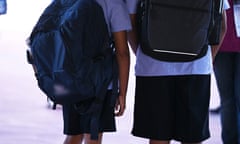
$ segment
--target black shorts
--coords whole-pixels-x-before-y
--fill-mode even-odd
[[[209,126],[209,115],[208,115],[210,96],[210,75],[189,75],[185,76],[173,76],[151,77],[136,77],[136,90],[135,95],[134,116],[134,120],[132,134],[136,136],[156,140],[175,140],[183,142],[191,143],[196,142],[200,142],[210,137]]]
[[[80,115],[75,109],[73,105],[63,105],[63,110],[64,130],[64,134],[69,135],[77,135],[86,133],[90,133],[90,123],[91,115]],[[109,91],[104,102],[104,106],[102,112],[100,120],[99,131],[100,133],[105,132],[112,132],[116,131],[115,118],[114,111],[114,107],[110,105],[111,97],[111,92]]]

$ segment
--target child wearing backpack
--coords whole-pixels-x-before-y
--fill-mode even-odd
[[[121,0],[96,0],[97,2],[103,9],[106,21],[108,25],[110,31],[110,35],[113,35],[119,71],[119,95],[115,107],[110,106],[111,96],[111,86],[109,86],[109,90],[103,105],[103,110],[100,116],[99,133],[97,140],[92,140],[90,136],[90,122],[91,116],[87,115],[82,116],[78,114],[73,105],[69,104],[64,104],[63,107],[64,132],[67,136],[63,144],[78,144],[83,143],[84,140],[86,144],[101,144],[103,132],[112,132],[116,131],[115,120],[114,116],[119,116],[123,115],[125,108],[126,94],[128,85],[128,81],[130,60],[129,50],[128,48],[126,32],[131,29],[131,25],[129,17],[125,3]]]
[[[135,136],[149,139],[149,144],[169,144],[173,140],[179,141],[184,144],[185,143],[198,144],[210,137],[209,126],[209,118],[208,114],[210,95],[210,75],[212,71],[212,61],[211,48],[209,45],[205,55],[200,58],[186,62],[172,62],[156,59],[143,52],[141,45],[138,48],[139,35],[136,34],[136,30],[134,27],[130,33],[129,31],[129,41],[136,56],[135,74],[136,76],[135,101],[134,108],[134,117],[132,133]],[[138,0],[127,0],[127,4],[129,5],[130,13],[132,20],[132,25],[135,26],[138,20],[136,14]],[[226,9],[228,5],[227,0],[224,0],[224,9]],[[175,2],[173,1],[157,1],[162,3],[169,2]],[[169,4],[164,4],[165,8],[169,8]],[[174,43],[175,39],[171,39],[172,43]],[[162,38],[157,41],[161,43]],[[223,18],[223,28],[225,23]],[[167,27],[167,29],[172,29],[172,27]],[[223,16],[225,16],[225,12],[223,12]],[[191,25],[187,28],[191,29]],[[184,37],[184,33],[182,33],[182,37]],[[224,34],[221,35],[223,38]]]

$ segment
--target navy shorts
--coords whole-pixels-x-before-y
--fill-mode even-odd
[[[81,134],[90,133],[90,123],[91,115],[80,115],[75,109],[73,105],[63,105],[63,110],[64,130],[64,134],[69,135],[77,135]],[[115,118],[114,111],[114,107],[110,105],[111,97],[111,91],[108,91],[106,98],[104,102],[104,106],[101,115],[100,120],[99,131],[100,133],[105,132],[112,132],[116,131]]]
[[[189,143],[200,142],[210,137],[209,126],[209,115],[208,115],[210,96],[210,75],[188,75],[184,76],[173,76],[151,77],[136,77],[135,103],[134,108],[134,119],[132,133],[135,136],[146,138],[154,140],[174,140]]]

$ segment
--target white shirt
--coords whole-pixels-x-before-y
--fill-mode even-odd
[[[127,31],[131,29],[131,24],[127,8],[123,0],[96,0],[100,5],[102,8],[104,12],[105,18],[110,30],[110,32],[116,32],[120,31],[127,30]]]

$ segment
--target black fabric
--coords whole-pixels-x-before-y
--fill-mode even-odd
[[[190,76],[174,76],[152,77],[136,77],[136,90],[134,110],[134,120],[133,125],[132,134],[139,137],[147,138],[157,140],[175,140],[189,143],[198,142],[202,141],[206,139],[210,136],[209,132],[208,119],[208,112],[210,96],[210,75],[192,75]]]
[[[209,31],[208,42],[209,40],[209,45],[215,45],[219,44],[220,41],[222,21],[223,5],[223,0],[213,0],[213,4],[212,6],[213,11],[210,25]]]
[[[207,51],[208,39],[208,31],[210,23],[211,15],[212,4],[212,0],[196,0],[192,1],[186,0],[187,1],[169,0],[165,1],[153,0],[141,0],[139,4],[137,12],[138,18],[138,28],[140,35],[140,42],[142,50],[145,54],[150,56],[158,60],[173,62],[185,62],[194,60],[199,58],[205,55]]]
[[[90,124],[92,117],[92,115],[91,114],[83,115],[79,114],[79,113],[72,104],[64,104],[63,106],[64,134],[71,135],[77,135],[87,133],[89,134],[90,132]],[[114,108],[111,104],[111,91],[108,91],[108,92],[105,99],[104,100],[102,112],[100,113],[99,124],[99,130],[96,132],[112,132],[116,131],[115,117],[114,112]]]

